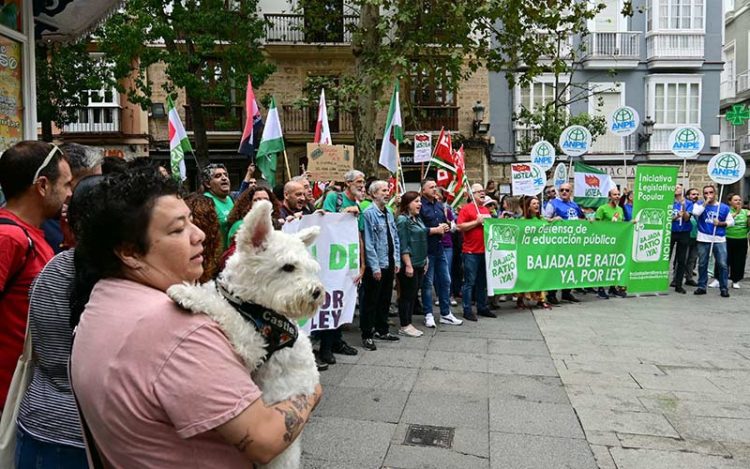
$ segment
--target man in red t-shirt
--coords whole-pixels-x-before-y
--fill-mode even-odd
[[[463,315],[466,320],[477,321],[477,317],[472,311],[472,298],[476,288],[476,299],[477,314],[481,316],[495,318],[495,314],[490,311],[487,302],[487,292],[485,262],[485,251],[483,229],[484,220],[491,217],[489,210],[484,205],[485,192],[482,184],[472,184],[471,189],[473,198],[461,208],[457,221],[457,228],[462,232],[464,237],[462,249],[464,272],[464,281],[462,290]]]
[[[0,185],[7,200],[7,206],[0,210],[0,325],[0,406],[4,407],[10,382],[18,359],[22,352],[28,312],[29,290],[32,282],[53,255],[52,249],[45,240],[44,233],[40,228],[45,219],[58,215],[64,203],[71,195],[71,171],[62,151],[54,145],[45,142],[23,141],[6,150],[0,157]]]

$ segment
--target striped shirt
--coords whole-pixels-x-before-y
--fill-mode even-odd
[[[29,326],[32,340],[34,363],[32,380],[20,406],[17,424],[27,433],[36,439],[45,442],[84,448],[79,419],[67,372],[67,367],[72,345],[72,337],[69,321],[70,317],[69,296],[74,278],[74,249],[56,255],[44,268],[37,278],[31,290],[29,312]]]

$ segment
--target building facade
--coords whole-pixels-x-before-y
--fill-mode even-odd
[[[574,78],[592,92],[587,97],[570,104],[568,112],[573,116],[583,113],[607,116],[617,107],[627,105],[637,110],[642,121],[649,119],[654,122],[652,135],[648,139],[642,126],[634,135],[624,138],[608,135],[599,136],[582,160],[607,170],[618,184],[632,188],[634,166],[640,163],[679,164],[681,177],[688,177],[691,185],[698,185],[708,181],[704,163],[720,149],[719,124],[719,91],[722,68],[722,37],[721,0],[633,0],[633,16],[622,16],[623,0],[601,0],[606,6],[588,26],[591,34],[571,40],[574,48],[583,42],[584,52]],[[510,88],[504,74],[490,73],[491,134],[494,142],[490,158],[498,164],[527,159],[528,150],[518,145],[533,129],[521,128],[513,118],[521,106],[531,107],[546,102],[554,91],[554,84],[549,76],[540,76],[527,88]],[[670,153],[667,142],[671,131],[684,124],[701,127],[707,142],[699,155],[688,160],[687,174],[682,174],[682,160]],[[567,161],[566,155],[558,155],[558,161]]]

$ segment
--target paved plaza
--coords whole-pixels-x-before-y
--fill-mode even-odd
[[[582,304],[561,306],[550,311],[517,311],[511,302],[500,303],[499,317],[459,326],[439,326],[417,339],[405,338],[395,343],[377,342],[377,352],[362,351],[355,357],[336,356],[339,362],[320,374],[325,394],[303,435],[305,468],[570,468],[577,469],[750,468],[750,282],[745,290],[731,290],[732,298],[722,300],[713,288],[707,296],[675,295],[603,300],[585,294]],[[358,331],[353,328],[345,334],[349,344],[360,345]],[[436,430],[427,439],[419,431]],[[423,329],[420,315],[414,322]]]

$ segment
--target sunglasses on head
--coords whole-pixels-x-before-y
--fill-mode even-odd
[[[35,183],[38,179],[41,172],[47,167],[57,151],[62,155],[62,151],[56,145],[52,144],[52,149],[45,158],[40,166],[35,173],[32,182]]]

